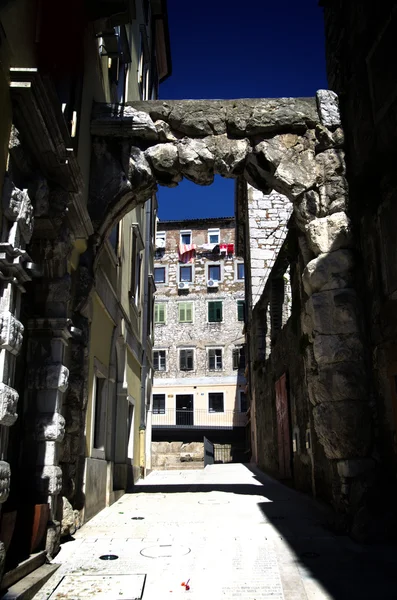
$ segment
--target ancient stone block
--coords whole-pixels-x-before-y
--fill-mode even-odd
[[[357,316],[357,299],[354,290],[350,289],[345,289],[341,290],[323,291],[312,294],[305,306],[306,315],[303,321],[303,327],[304,333],[332,334],[349,334],[358,332]]]
[[[11,474],[10,465],[6,462],[0,460],[0,503],[4,503],[7,499],[10,491],[10,484]]]
[[[354,265],[353,256],[350,250],[339,250],[325,254],[322,254],[308,263],[303,273],[302,278],[305,291],[308,295],[321,290],[328,290],[345,288],[351,285],[352,274],[351,273]]]
[[[52,495],[56,495],[60,493],[62,486],[62,469],[57,466],[44,466],[37,475],[37,486],[40,492],[44,494]]]
[[[156,188],[156,182],[149,163],[144,154],[139,148],[131,147],[128,173],[128,177],[135,194],[137,194],[143,198],[147,199]]]
[[[46,365],[40,367],[31,369],[29,376],[29,389],[46,390],[57,389],[62,392],[65,392],[68,386],[69,371],[66,366],[59,363]]]
[[[217,134],[221,134],[226,132],[226,111],[222,102],[191,100],[186,100],[182,102],[177,101],[172,104],[172,108],[167,119],[171,128],[186,135],[201,136]]]
[[[321,217],[321,206],[320,197],[318,193],[314,190],[310,190],[302,195],[302,199],[299,204],[295,205],[295,213],[297,220],[305,226],[309,222],[317,218]]]
[[[65,420],[61,414],[57,413],[50,413],[46,414],[41,414],[36,421],[36,439],[39,441],[50,441],[59,442],[63,439],[65,432]]]
[[[333,177],[338,176],[343,176],[345,173],[345,156],[343,150],[332,149],[328,149],[316,155],[316,162],[318,166],[318,171],[321,175],[322,181],[326,182]]]
[[[290,197],[296,198],[316,184],[319,176],[319,172],[315,158],[314,151],[310,150],[299,152],[292,148],[284,153],[282,159],[277,168],[274,174],[275,188],[282,193],[284,193]]]
[[[7,350],[15,355],[19,354],[23,339],[24,327],[21,322],[16,319],[12,313],[8,311],[0,312],[0,347]]]
[[[324,126],[333,129],[339,127],[341,123],[339,108],[338,97],[336,93],[330,90],[318,90],[316,94],[317,107],[321,122]]]
[[[369,459],[354,459],[342,460],[337,462],[337,467],[338,473],[341,477],[348,478],[353,478],[358,476],[365,472],[372,470],[375,466],[375,463],[373,459],[367,458]]]
[[[27,189],[21,190],[15,186],[9,177],[6,177],[4,182],[3,191],[3,202],[4,212],[7,218],[12,221],[17,221],[20,231],[26,244],[30,241],[33,230],[34,221],[33,212],[33,207]]]
[[[58,552],[60,548],[60,537],[61,525],[59,521],[53,520],[48,523],[47,528],[46,547],[46,551],[47,555],[50,560],[55,557]]]
[[[159,183],[163,185],[174,186],[183,178],[180,172],[179,160],[177,146],[172,143],[164,143],[149,147],[146,151],[145,155],[151,165]]]
[[[351,334],[353,335],[316,335],[313,344],[314,356],[317,363],[321,365],[342,362],[353,362],[362,360],[363,350],[361,341],[357,335]]]
[[[320,365],[315,373],[308,371],[308,389],[310,401],[314,405],[324,402],[340,401],[347,400],[364,400],[366,396],[366,381],[361,362],[342,362],[329,365]]]
[[[15,389],[8,386],[4,383],[0,383],[0,424],[4,426],[10,426],[14,424],[18,416],[16,412],[19,396]]]
[[[202,140],[196,140],[185,138],[178,143],[179,162],[182,174],[192,181],[200,185],[209,185],[213,182],[214,174],[214,157]]]
[[[93,135],[138,138],[145,140],[158,140],[158,134],[155,126],[150,116],[145,112],[137,110],[131,106],[125,105],[119,105],[113,110],[112,114],[104,115],[99,119],[94,118],[91,122],[91,132]],[[114,123],[120,123],[119,127],[114,127]]]
[[[62,537],[73,535],[76,529],[75,520],[75,516],[73,508],[69,501],[64,497],[62,497],[63,508],[62,509],[62,517],[60,535]]]
[[[249,139],[231,139],[225,134],[204,138],[204,142],[215,159],[214,166],[215,173],[225,177],[231,177],[242,172],[245,162],[246,157],[250,150]]]
[[[172,142],[177,140],[177,138],[172,131],[169,125],[169,124],[162,120],[158,120],[154,123],[157,133],[158,133],[158,137],[160,142]]]
[[[363,402],[353,401],[322,403],[314,407],[313,411],[314,427],[320,441],[324,448],[327,458],[334,459],[345,459],[366,457],[370,449],[372,438],[372,427],[370,411],[367,404]]]
[[[340,212],[311,221],[306,227],[308,241],[310,248],[316,255],[333,251],[343,248],[349,248],[352,244],[352,237],[351,233],[350,222],[347,216],[344,212]]]

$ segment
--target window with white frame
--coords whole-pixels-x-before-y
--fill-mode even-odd
[[[220,282],[221,280],[221,265],[219,264],[209,264],[208,266],[207,264],[208,276],[208,280],[211,280]]]
[[[245,346],[241,346],[233,349],[232,354],[233,366],[233,370],[238,370],[243,371],[245,368],[246,361],[245,360]]]
[[[165,266],[161,267],[154,267],[154,280],[156,284],[165,284],[166,282],[166,275],[167,275]]]
[[[181,349],[179,350],[179,354],[180,370],[183,371],[192,371],[194,368],[194,350],[190,348],[191,349]]]
[[[213,412],[224,412],[224,393],[222,392],[209,392],[208,397],[208,409],[210,413]]]
[[[153,414],[165,414],[165,394],[153,394],[153,406],[152,410]]]
[[[220,232],[219,228],[210,228],[212,229],[208,229],[208,243],[211,244],[219,244],[220,242]]]
[[[166,322],[166,303],[155,302],[154,309],[154,320],[155,324],[165,324]]]
[[[242,262],[238,262],[236,265],[236,280],[241,281],[243,281],[245,278],[245,272],[244,263]]]
[[[192,234],[191,230],[184,230],[180,231],[180,244],[185,245],[190,245],[192,242]]]
[[[193,266],[191,265],[180,265],[179,268],[179,281],[182,282],[192,282],[193,280]]]
[[[162,258],[164,254],[166,245],[166,232],[157,231],[156,233],[155,246],[155,254],[156,258]]]
[[[166,371],[166,351],[164,350],[154,350],[153,353],[153,367],[155,371]]]
[[[223,353],[222,348],[211,348],[209,349],[208,350],[208,369],[211,371],[217,371],[222,370],[223,366]]]
[[[178,321],[181,323],[192,323],[193,321],[193,303],[194,302],[191,301],[187,302],[179,302],[178,305]]]
[[[209,301],[208,304],[208,321],[209,323],[214,322],[222,322],[223,320],[223,303],[220,299],[216,301]]]

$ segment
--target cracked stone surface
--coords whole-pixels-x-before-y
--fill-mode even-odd
[[[212,600],[238,598],[249,600],[345,600],[355,598],[369,600],[377,597],[387,600],[394,598],[396,553],[382,547],[375,550],[354,543],[344,536],[334,535],[325,525],[330,514],[313,501],[264,475],[257,469],[238,464],[213,465],[197,471],[153,472],[136,486],[133,493],[124,495],[119,501],[104,510],[75,533],[73,540],[63,544],[60,553],[53,562],[61,563],[61,567],[36,596],[35,600],[56,598],[55,588],[64,576],[147,574],[143,600],[189,598],[193,600],[207,598]],[[101,562],[99,555],[118,554],[119,560]],[[187,593],[181,583],[189,580],[190,589]],[[63,598],[78,598],[78,594],[67,594]],[[145,554],[163,557],[151,558],[141,554],[146,547]],[[191,548],[185,555],[180,548]],[[120,596],[108,595],[109,600]],[[134,520],[137,515],[145,519]]]

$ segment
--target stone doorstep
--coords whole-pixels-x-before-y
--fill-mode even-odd
[[[37,553],[33,554],[26,560],[22,562],[15,568],[10,571],[5,573],[1,582],[0,587],[0,592],[12,586],[17,582],[31,573],[43,565],[46,561],[46,551],[42,551]]]
[[[61,565],[59,564],[44,564],[27,575],[9,588],[1,598],[3,600],[31,600],[50,578]]]

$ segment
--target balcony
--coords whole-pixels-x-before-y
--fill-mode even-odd
[[[209,412],[204,409],[190,410],[186,409],[184,410],[168,409],[161,411],[161,409],[152,413],[152,429],[168,429],[172,428],[179,429],[190,429],[194,428],[207,429],[232,429],[236,427],[245,427],[248,421],[247,414],[234,410],[227,410],[223,412]]]

